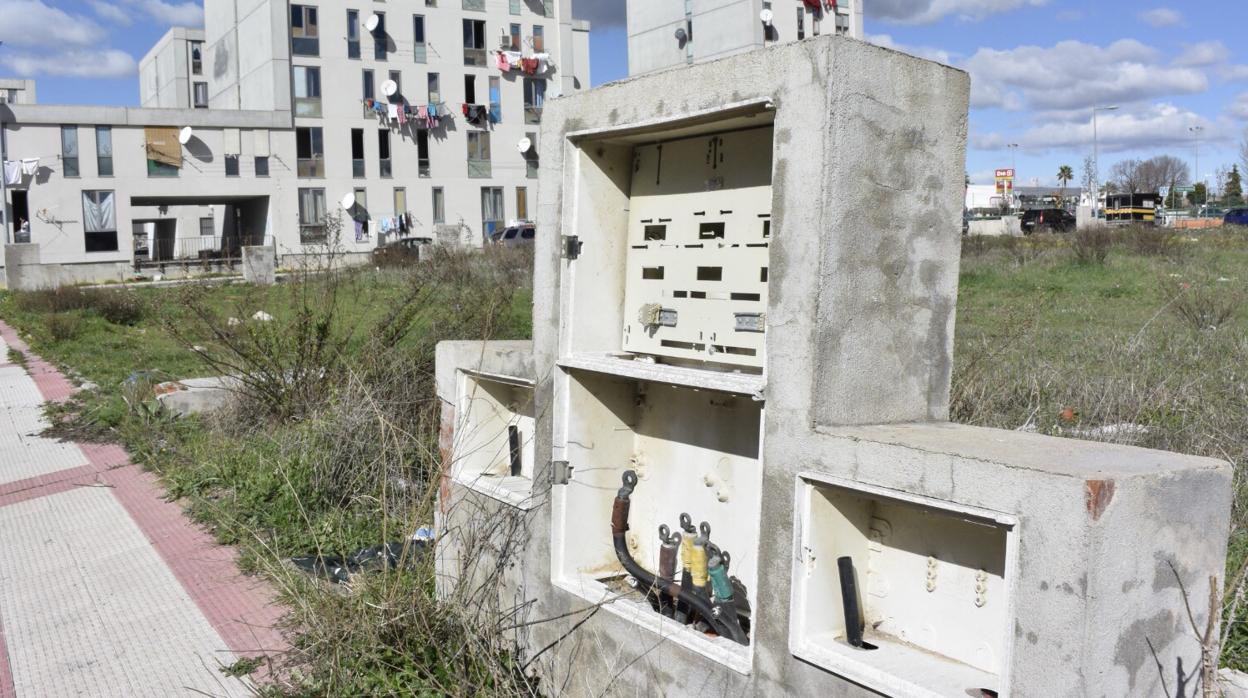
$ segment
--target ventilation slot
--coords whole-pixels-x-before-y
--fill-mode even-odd
[[[768,283],[768,267],[762,267],[760,273],[760,282],[764,283]]]
[[[642,271],[642,278],[646,280],[663,280],[665,268],[663,267],[645,267]]]
[[[755,293],[732,293],[730,296],[730,300],[737,301],[751,301],[756,302],[761,300],[761,294]]]
[[[662,347],[674,349],[680,349],[701,352],[705,350],[705,345],[696,343],[667,340],[661,340],[660,344]]]
[[[697,267],[697,281],[722,281],[723,271],[723,267]]]
[[[723,239],[725,236],[725,223],[721,222],[709,223],[700,223],[699,234],[699,239]]]
[[[644,231],[644,239],[647,241],[661,241],[666,240],[666,225],[646,225]]]

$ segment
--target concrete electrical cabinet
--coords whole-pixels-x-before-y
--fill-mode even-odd
[[[825,36],[623,81],[548,102],[544,108],[532,352],[524,361],[493,343],[438,347],[445,473],[439,508],[440,591],[460,605],[474,565],[506,570],[504,588],[485,600],[507,613],[520,657],[551,694],[930,696],[1150,695],[1176,680],[1155,668],[1200,664],[1171,564],[1189,590],[1223,574],[1230,503],[1230,467],[1216,460],[947,424],[960,247],[969,80],[958,70],[843,37]],[[697,623],[637,591],[673,546],[659,537],[688,523],[727,563],[711,601],[732,597],[740,628]],[[524,506],[481,481],[501,478],[498,437],[466,457],[454,451],[475,439],[455,433],[484,423],[492,433],[532,416],[535,448]],[[502,387],[487,387],[504,375],[533,381],[531,413]],[[488,556],[459,554],[484,537]],[[1191,601],[1200,624],[1210,611],[1199,595]],[[852,629],[875,649],[850,646]],[[841,558],[855,583],[842,587]]]

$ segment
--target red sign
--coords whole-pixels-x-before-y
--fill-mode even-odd
[[[999,180],[1002,179],[1015,179],[1015,169],[996,169],[995,172],[995,178]]]

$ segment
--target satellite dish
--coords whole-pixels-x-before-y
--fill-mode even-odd
[[[392,80],[388,80],[383,83],[382,88],[383,92],[387,97],[392,96],[398,92],[398,83]]]
[[[193,138],[193,128],[188,126],[183,128],[180,130],[178,139],[181,144],[185,145]]]
[[[770,26],[774,18],[774,14],[772,10],[768,9],[763,9],[760,13],[759,17],[762,22],[766,25]]]
[[[374,32],[380,24],[381,19],[378,15],[374,13],[365,21],[365,28],[370,32]]]
[[[350,209],[354,207],[356,203],[356,198],[353,192],[345,194],[341,201],[341,204],[344,209]]]
[[[533,144],[531,138],[525,137],[518,141],[517,146],[518,151],[523,154],[529,152],[532,148]]]
[[[683,28],[677,28],[675,32],[675,37],[679,42],[683,42],[687,40],[687,31]]]

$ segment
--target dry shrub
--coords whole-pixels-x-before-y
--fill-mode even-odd
[[[53,289],[15,293],[15,303],[18,309],[27,312],[43,314],[77,311],[90,311],[113,324],[126,325],[135,325],[146,316],[146,305],[135,292],[125,289],[85,289],[70,286]]]
[[[1029,236],[1025,237],[1009,236],[1003,236],[1000,245],[1014,264],[1021,267],[1036,262],[1045,256],[1047,250],[1051,245],[1049,240],[1042,236]]]
[[[44,322],[51,340],[57,343],[74,340],[81,334],[83,318],[78,312],[57,312],[46,316]]]
[[[1112,232],[1102,227],[1090,227],[1079,230],[1072,235],[1071,242],[1071,248],[1079,264],[1104,266],[1114,243],[1114,236]]]
[[[978,257],[984,255],[992,248],[988,240],[988,236],[976,234],[974,235],[967,235],[962,237],[962,243],[961,254],[965,257]]]
[[[1179,259],[1183,256],[1186,250],[1182,237],[1178,235],[1170,229],[1154,226],[1132,226],[1122,231],[1122,238],[1135,253],[1143,256],[1164,257]]]
[[[1161,285],[1162,294],[1167,308],[1189,328],[1198,331],[1216,330],[1233,320],[1248,298],[1239,285],[1227,278],[1199,275],[1194,278],[1182,280],[1170,278],[1164,280]]]

